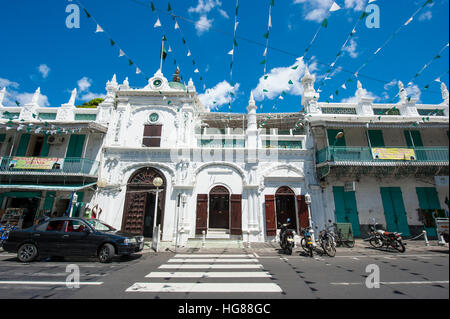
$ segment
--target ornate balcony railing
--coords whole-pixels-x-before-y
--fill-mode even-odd
[[[99,166],[99,162],[90,159],[82,158],[66,158],[34,157],[0,157],[0,173],[23,173],[41,175],[78,175],[97,176]]]
[[[448,147],[395,147],[374,148],[364,147],[337,147],[329,146],[317,152],[317,164],[328,162],[339,162],[362,163],[366,162],[375,163],[389,162],[410,163],[448,163],[449,159],[449,151]],[[390,151],[391,155],[382,156],[378,156],[374,152],[379,150],[385,150]],[[400,154],[405,154],[403,159],[399,155]]]

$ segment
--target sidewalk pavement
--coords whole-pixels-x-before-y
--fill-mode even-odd
[[[200,241],[188,242],[187,246],[177,248],[176,251],[180,253],[187,252],[197,252],[230,251],[240,251],[244,250],[250,253],[256,252],[263,253],[278,253],[280,249],[279,242],[250,243],[233,240],[224,240],[220,241],[214,240],[210,241],[206,240],[205,245]],[[424,240],[404,240],[407,252],[421,253],[428,252],[448,252],[449,250],[448,244],[444,245],[440,244],[437,240],[429,241],[429,245],[427,246]],[[337,247],[337,253],[349,253],[354,252],[358,253],[374,251],[375,249],[370,246],[369,242],[356,238],[354,248],[341,247]],[[175,252],[175,245],[171,242],[160,242],[160,252]],[[154,250],[151,247],[151,242],[145,242],[144,252],[149,252]],[[297,244],[296,249],[302,248]]]

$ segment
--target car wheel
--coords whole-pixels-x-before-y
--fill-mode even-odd
[[[100,249],[98,256],[101,263],[110,263],[112,260],[115,254],[115,252],[114,247],[110,244],[104,244]]]
[[[38,251],[37,246],[31,243],[28,243],[21,246],[20,247],[18,251],[17,256],[20,262],[24,262],[24,263],[33,261],[38,255]]]

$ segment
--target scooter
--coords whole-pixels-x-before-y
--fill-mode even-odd
[[[303,237],[301,240],[301,245],[304,250],[308,253],[310,257],[313,257],[314,248],[313,239],[313,231],[312,227],[308,227],[302,230],[303,235]]]
[[[290,220],[288,217],[287,222],[288,223],[282,224],[278,224],[281,226],[280,233],[280,245],[286,254],[291,255],[292,255],[292,252],[295,245],[294,237],[295,235],[295,230],[287,228],[290,224]]]
[[[406,243],[403,243],[401,233],[393,232],[388,232],[381,229],[376,229],[377,224],[374,219],[374,224],[369,226],[370,232],[370,236],[368,240],[369,242],[374,248],[391,247],[398,251],[402,253],[407,249],[405,247]]]

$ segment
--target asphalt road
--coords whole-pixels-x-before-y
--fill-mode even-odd
[[[449,257],[448,250],[408,251],[403,254],[369,249],[353,251],[341,249],[334,258],[320,255],[310,258],[297,249],[292,256],[283,255],[275,249],[255,250],[248,249],[216,250],[196,252],[190,251],[178,253],[170,252],[157,253],[147,252],[141,255],[136,255],[130,260],[117,259],[112,264],[101,264],[94,260],[67,258],[61,261],[47,260],[24,264],[18,263],[14,255],[0,252],[0,299],[90,299],[94,298],[119,299],[212,299],[216,300],[235,299],[361,299],[449,299]],[[367,288],[366,281],[368,276],[372,284],[373,271],[366,272],[368,264],[379,269],[380,288]],[[80,288],[67,288],[66,281],[73,284],[74,267],[80,270]]]

